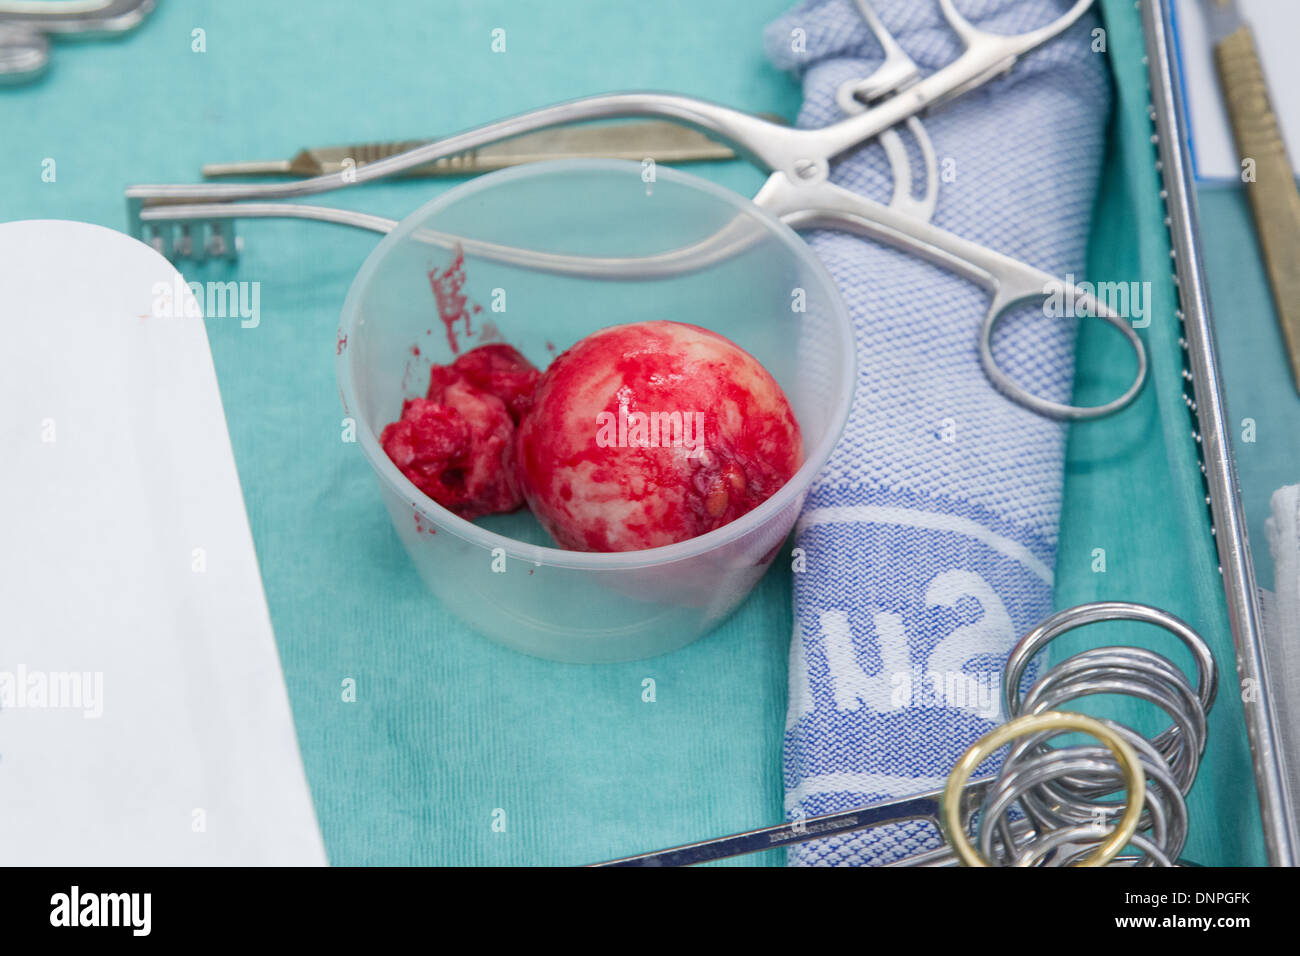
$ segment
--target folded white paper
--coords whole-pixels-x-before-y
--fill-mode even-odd
[[[0,225],[0,534],[0,863],[35,865],[324,864],[325,856],[300,756],[204,327],[193,300],[168,306],[159,293],[178,278],[172,266],[148,247],[120,233],[80,222],[36,221]]]

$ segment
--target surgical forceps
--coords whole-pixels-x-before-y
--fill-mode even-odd
[[[570,123],[622,117],[650,116],[667,118],[697,128],[729,144],[770,174],[752,201],[796,229],[833,228],[848,230],[918,255],[975,282],[991,293],[991,303],[979,330],[979,354],[984,371],[996,389],[1015,402],[1046,417],[1065,420],[1098,418],[1122,409],[1137,396],[1146,378],[1147,358],[1141,340],[1128,322],[1095,296],[1041,270],[939,228],[930,222],[937,196],[934,154],[917,116],[1010,70],[1020,57],[1063,33],[1091,7],[1094,0],[1078,0],[1054,22],[1016,36],[979,30],[958,12],[952,0],[938,0],[943,15],[965,48],[954,61],[924,77],[863,0],[855,1],[887,54],[883,65],[865,80],[846,83],[838,98],[849,115],[818,130],[791,128],[745,112],[683,95],[635,92],[600,95],[543,108],[482,126],[362,167],[289,183],[161,185],[132,186],[126,191],[131,232],[166,255],[235,255],[234,235],[221,224],[237,218],[286,217],[332,222],[388,233],[396,224],[393,220],[349,210],[273,201],[308,196],[401,173],[414,167],[524,133]],[[1055,292],[1075,301],[1077,315],[1097,315],[1122,332],[1135,353],[1138,367],[1133,382],[1121,396],[1100,406],[1082,407],[1050,401],[1025,390],[997,366],[991,343],[998,320],[1014,305],[1045,298]],[[876,202],[829,182],[831,161],[878,136],[892,165],[896,184],[889,204]],[[663,270],[664,261],[539,256],[520,249],[518,260],[534,267],[593,274]],[[920,200],[912,196],[910,167],[894,126],[907,124],[919,141],[928,167],[927,191]],[[207,240],[195,243],[189,226],[196,221],[211,230]],[[738,238],[724,226],[717,237],[733,252]],[[184,224],[175,241],[158,227],[167,222]],[[686,270],[690,257],[678,253],[664,254]],[[487,253],[511,259],[511,250],[498,246]]]
[[[85,37],[118,34],[134,28],[154,9],[156,0],[64,0],[58,3],[47,0],[0,0],[0,83],[21,83],[34,79],[48,67],[49,51],[48,36]]]

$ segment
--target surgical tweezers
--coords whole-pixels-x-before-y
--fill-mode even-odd
[[[591,125],[557,128],[534,132],[407,169],[402,175],[411,177],[471,175],[528,163],[556,159],[605,158],[641,161],[648,157],[662,163],[733,159],[736,152],[691,128],[658,119],[635,123]],[[371,143],[302,149],[288,160],[248,161],[204,165],[201,173],[206,178],[259,175],[314,176],[360,167],[429,144],[430,140]]]

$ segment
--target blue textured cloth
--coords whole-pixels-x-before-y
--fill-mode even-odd
[[[1049,614],[1062,482],[1065,428],[1017,407],[992,389],[978,362],[977,330],[990,301],[983,289],[914,257],[844,233],[822,232],[809,238],[847,298],[857,326],[859,372],[854,406],[844,437],[811,491],[796,534],[805,569],[795,574],[789,708],[784,743],[786,810],[792,820],[936,787],[968,744],[1000,721],[998,675],[1015,638]],[[1109,83],[1104,57],[1092,51],[1093,16],[1021,61],[1014,71],[923,119],[942,167],[936,225],[1058,275],[1081,274],[1109,107]],[[851,0],[810,0],[771,25],[765,39],[773,62],[802,76],[805,99],[799,125],[819,128],[842,117],[834,96],[841,82],[865,76],[881,62],[880,49]],[[1070,400],[1074,327],[1034,306],[1020,308],[1003,322],[993,349],[1003,368],[1029,390],[1057,401]],[[879,865],[939,842],[929,825],[905,824],[861,835],[817,841],[791,849],[790,863]],[[953,60],[961,50],[934,2],[875,0],[874,7],[892,34],[927,73]],[[1016,34],[1046,23],[1067,6],[1053,0],[970,0],[961,9],[978,27]],[[834,182],[886,202],[894,182],[882,150],[872,144],[832,167]]]

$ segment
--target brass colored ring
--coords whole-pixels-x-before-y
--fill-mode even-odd
[[[1000,748],[1016,738],[1045,731],[1060,733],[1071,731],[1083,732],[1101,741],[1114,755],[1125,778],[1126,809],[1115,828],[1101,845],[1077,865],[1094,867],[1107,865],[1129,844],[1137,830],[1145,803],[1145,774],[1136,752],[1121,736],[1098,720],[1079,713],[1064,711],[1047,711],[1040,714],[1024,715],[1003,724],[981,738],[964,753],[950,772],[941,801],[940,818],[945,837],[963,864],[969,866],[988,866],[992,865],[971,845],[961,818],[962,795],[967,782],[977,766]]]

